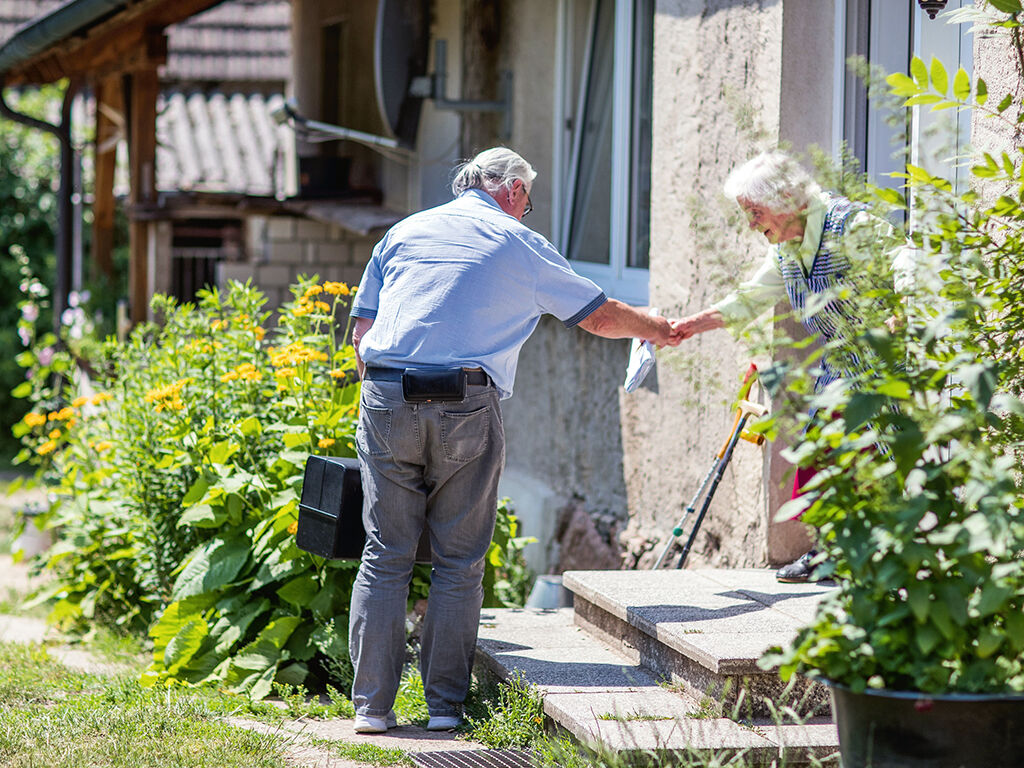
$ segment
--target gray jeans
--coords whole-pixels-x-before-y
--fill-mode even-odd
[[[463,402],[411,404],[403,400],[400,382],[363,381],[360,417],[356,434],[364,495],[363,517],[367,538],[351,599],[349,646],[355,672],[352,697],[357,713],[383,718],[394,704],[405,657],[407,597],[416,550],[424,526],[428,527],[432,552],[432,580],[421,640],[421,670],[426,700],[431,716],[459,715],[468,692],[483,594],[484,559],[493,535],[497,498],[497,483],[504,461],[504,432],[495,388],[472,385]]]

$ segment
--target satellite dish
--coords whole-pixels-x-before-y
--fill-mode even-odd
[[[427,75],[429,43],[430,0],[379,0],[376,17],[374,47],[374,72],[377,102],[382,121],[392,136],[408,147],[414,146],[423,99],[409,94],[413,78]]]

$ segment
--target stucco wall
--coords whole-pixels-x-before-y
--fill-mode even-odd
[[[1009,30],[985,30],[975,35],[974,60],[975,76],[983,79],[987,85],[990,105],[997,103],[1007,94],[1013,94],[1015,104],[1019,105],[1024,94],[1024,64],[1021,60],[1022,55],[1016,48]],[[1005,120],[993,119],[979,112],[973,114],[971,142],[974,149],[979,152],[986,151],[998,158],[1005,152],[1009,153],[1016,163],[1020,161],[1015,149],[1024,143],[1024,132],[1021,125],[1012,125],[1021,108],[1012,106],[1004,114]],[[1004,191],[993,184],[977,184],[986,204],[993,202]]]
[[[741,277],[752,272],[766,245],[761,237],[745,231],[736,211],[719,193],[727,171],[760,149],[786,141],[802,151],[810,141],[827,146],[831,130],[831,84],[800,87],[831,69],[832,5],[808,0],[664,0],[656,4],[654,63],[654,124],[650,302],[673,316],[697,311],[723,295]],[[520,488],[531,479],[548,491],[547,509],[574,500],[595,520],[597,533],[618,539],[626,566],[649,564],[710,466],[733,421],[729,406],[752,352],[724,331],[707,333],[659,355],[658,367],[640,391],[628,396],[621,388],[628,345],[563,330],[555,320],[545,319],[522,352],[515,398],[505,404],[509,473]],[[784,495],[785,468],[774,449],[741,443],[722,481],[691,558],[694,564],[753,566],[769,561],[769,512]],[[516,76],[515,146],[521,147],[542,173],[532,199],[539,210],[547,204],[546,165],[550,159],[552,93],[554,4],[521,2],[505,31]],[[775,561],[802,552],[807,540],[798,524],[773,538]],[[783,37],[791,39],[792,52],[783,53]],[[782,89],[783,69],[794,83]],[[545,221],[529,223],[544,231]]]

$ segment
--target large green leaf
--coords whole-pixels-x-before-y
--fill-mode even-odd
[[[235,579],[249,558],[249,545],[247,539],[242,538],[226,542],[216,538],[197,551],[176,580],[172,593],[172,599],[178,600],[221,588]]]
[[[163,663],[168,675],[173,675],[185,664],[192,659],[193,655],[199,650],[208,633],[208,625],[201,617],[193,617],[183,626],[168,643],[163,655]]]
[[[308,606],[319,591],[319,585],[312,575],[307,573],[292,579],[275,592],[285,602],[298,606]]]
[[[997,10],[1007,13],[1016,13],[1022,10],[1021,0],[988,0],[990,5]]]

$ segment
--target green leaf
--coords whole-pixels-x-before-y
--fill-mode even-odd
[[[910,386],[906,381],[896,380],[890,380],[877,387],[876,391],[880,394],[897,399],[906,399],[910,397],[912,393]]]
[[[172,599],[178,600],[218,589],[231,582],[238,574],[249,558],[249,546],[247,540],[242,539],[226,542],[216,539],[197,550],[179,575],[172,590]]]
[[[306,574],[288,581],[285,585],[278,589],[276,593],[282,600],[297,606],[308,606],[319,590],[319,585],[311,575]]]
[[[181,630],[188,623],[208,609],[213,603],[213,597],[206,595],[200,595],[171,603],[165,610],[158,621],[149,629],[149,636],[154,640],[154,655],[159,657],[169,643]]]
[[[946,69],[939,59],[932,57],[931,62],[930,74],[932,85],[936,91],[944,96],[947,94],[949,87],[948,75]]]
[[[193,484],[185,495],[182,500],[182,506],[188,506],[197,503],[206,495],[209,485],[205,477],[200,476]]]
[[[852,395],[843,413],[847,432],[849,432],[874,418],[885,403],[886,398],[881,395],[871,393],[857,392]]]
[[[959,68],[954,76],[953,87],[953,96],[962,102],[967,101],[970,97],[971,89],[970,78],[965,69]]]
[[[33,388],[32,382],[28,381],[23,381],[11,390],[11,395],[16,398],[25,398],[32,394]]]
[[[984,408],[988,408],[994,394],[997,384],[996,376],[990,364],[978,363],[962,367],[959,373],[963,384],[967,387],[975,401]]]
[[[905,101],[903,106],[925,105],[938,103],[943,101],[942,97],[936,94],[928,93],[924,93],[909,98]]]
[[[201,617],[194,617],[183,626],[168,643],[163,655],[163,663],[168,675],[173,675],[186,663],[191,659],[200,648],[208,633],[207,623]]]
[[[898,96],[910,96],[920,92],[920,87],[916,84],[914,80],[905,74],[897,72],[891,74],[886,77],[886,82],[890,85],[892,93]]]
[[[999,103],[996,108],[997,112],[1001,113],[1007,109],[1013,102],[1013,94],[1007,93],[1004,97]]]
[[[179,519],[177,524],[179,527],[191,525],[200,528],[214,528],[218,527],[223,523],[227,516],[226,511],[221,507],[214,509],[210,504],[197,504],[188,508]]]
[[[979,658],[987,658],[995,653],[1003,643],[1004,635],[993,630],[992,628],[987,627],[978,635],[977,652]]]
[[[928,70],[923,60],[916,56],[911,59],[910,66],[910,72],[915,82],[923,89],[928,87]]]
[[[261,424],[259,419],[253,415],[243,420],[238,426],[238,428],[242,434],[248,437],[258,435],[261,431]]]
[[[985,105],[988,96],[987,85],[983,79],[979,77],[976,84],[976,101],[979,106]]]
[[[926,584],[920,582],[916,582],[907,586],[908,598],[908,603],[916,620],[923,623],[927,619],[929,612],[930,596],[930,592]]]
[[[917,630],[915,634],[915,641],[922,654],[927,655],[938,645],[942,638],[941,633],[931,625],[925,625]]]
[[[994,8],[1005,13],[1013,14],[1021,11],[1022,9],[1021,0],[988,0],[989,4]]]

